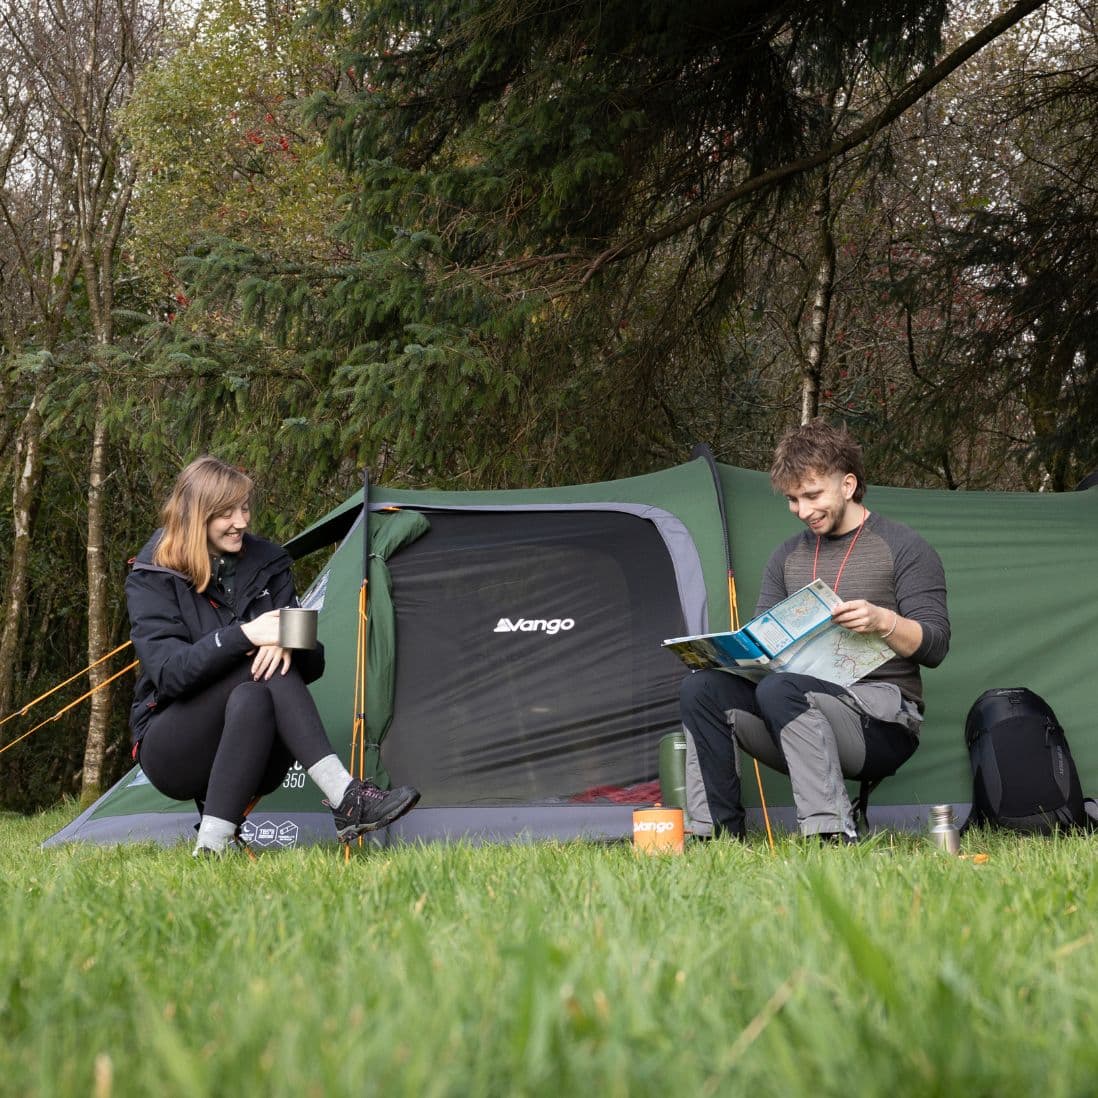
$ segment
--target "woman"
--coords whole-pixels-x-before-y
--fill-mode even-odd
[[[151,783],[169,798],[198,801],[202,811],[195,856],[223,853],[237,832],[250,801],[277,788],[296,759],[325,795],[341,842],[389,824],[413,807],[420,795],[409,786],[387,791],[352,777],[333,750],[306,684],[321,676],[324,666],[323,649],[291,651],[279,645],[279,608],[297,605],[289,556],[276,544],[247,533],[253,484],[246,474],[208,455],[183,469],[162,511],[162,524],[134,561],[126,586],[132,640],[142,667],[130,716],[135,755]]]

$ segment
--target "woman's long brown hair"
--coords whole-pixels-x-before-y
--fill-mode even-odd
[[[211,579],[211,566],[206,529],[211,518],[248,500],[254,488],[251,478],[241,471],[212,456],[203,456],[190,463],[178,476],[172,491],[161,512],[163,533],[154,553],[154,563],[181,572],[192,580],[197,591],[203,591]]]

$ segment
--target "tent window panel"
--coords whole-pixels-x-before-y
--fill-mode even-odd
[[[661,640],[684,629],[673,565],[653,524],[629,514],[591,511],[547,513],[431,513],[431,532],[390,560],[396,611],[397,657],[395,716],[381,754],[393,782],[409,782],[421,789],[424,805],[493,804],[567,801],[604,790],[613,795],[656,779],[659,737],[678,727],[677,695],[683,669],[678,660],[660,648]]]

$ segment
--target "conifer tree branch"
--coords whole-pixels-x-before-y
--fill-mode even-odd
[[[677,235],[743,199],[796,177],[848,152],[877,135],[981,49],[1044,4],[1047,0],[1020,0],[994,19],[939,61],[915,78],[877,114],[824,149],[750,177],[742,182],[693,207],[654,230],[603,251],[589,264],[580,281],[584,285],[610,263],[631,257]],[[531,257],[531,266],[537,262],[536,257]]]

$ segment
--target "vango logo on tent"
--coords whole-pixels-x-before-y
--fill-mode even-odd
[[[515,620],[506,617],[500,618],[493,632],[498,633],[521,632],[541,632],[551,635],[574,628],[575,622],[573,618],[530,619],[520,618]]]

